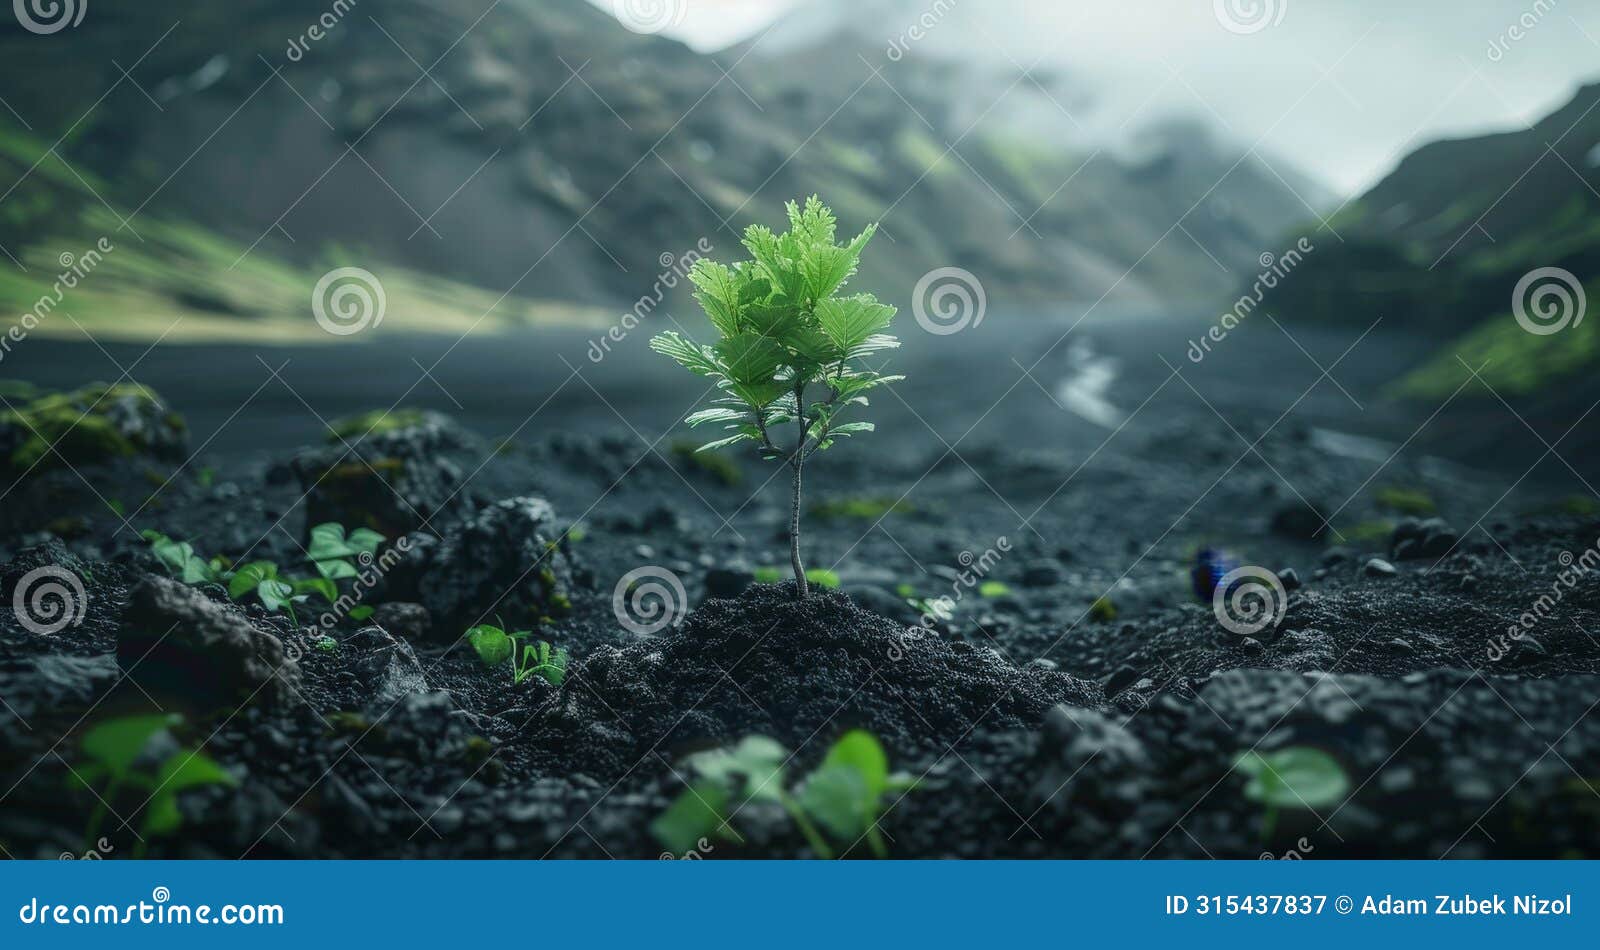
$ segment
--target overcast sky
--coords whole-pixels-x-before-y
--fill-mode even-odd
[[[1429,140],[1526,125],[1564,102],[1582,81],[1600,80],[1600,2],[1593,0],[1017,0],[944,0],[950,9],[921,43],[930,51],[1003,64],[1046,64],[1069,71],[1094,89],[1099,116],[1079,116],[1087,126],[1160,113],[1199,113],[1247,144],[1260,143],[1263,153],[1285,157],[1341,194],[1364,190],[1389,171],[1398,157]],[[849,18],[867,34],[882,33],[885,45],[936,0],[592,0],[606,9],[618,3],[678,3],[685,13],[674,35],[701,50],[715,49],[762,32],[776,17],[795,6],[805,18]],[[1267,22],[1251,33],[1252,16],[1266,12]]]

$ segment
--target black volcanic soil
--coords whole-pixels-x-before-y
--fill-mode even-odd
[[[139,460],[30,478],[7,498],[0,578],[0,847],[16,858],[78,852],[95,798],[69,785],[85,730],[113,716],[162,708],[185,719],[152,753],[199,746],[238,781],[183,793],[181,831],[148,843],[152,857],[657,857],[648,825],[681,790],[685,755],[757,733],[794,750],[793,775],[804,775],[847,729],[867,728],[881,739],[893,766],[923,780],[889,809],[882,826],[894,857],[942,857],[1571,856],[1600,856],[1600,575],[1581,569],[1600,532],[1594,516],[1539,512],[1539,500],[1502,494],[1512,478],[1480,477],[1402,454],[1385,465],[1330,452],[1306,433],[1283,432],[1251,451],[1212,414],[1139,418],[1106,450],[976,441],[955,453],[913,431],[820,457],[806,529],[811,564],[837,569],[842,585],[797,603],[791,584],[751,583],[754,570],[787,564],[783,490],[754,459],[715,472],[631,434],[543,435],[494,444],[439,418],[358,444],[217,459],[207,476]],[[219,586],[170,584],[133,529],[157,528],[210,554],[300,564],[309,508],[324,518],[345,505],[399,521],[409,548],[365,598],[377,615],[319,626],[315,608],[289,618],[230,602]],[[1242,750],[1313,746],[1332,754],[1349,776],[1351,792],[1340,804],[1264,818],[1231,765]],[[1224,630],[1188,578],[1201,548],[1223,549],[1239,563],[1294,570],[1282,623],[1247,639]],[[572,665],[562,687],[484,667],[457,639],[468,622],[501,617],[571,651]],[[83,621],[43,636],[22,625],[14,590],[31,571],[55,566],[84,583]],[[1371,525],[1402,518],[1376,489],[1400,484],[1428,495],[1459,533],[1421,558]],[[620,623],[613,601],[622,576],[644,567],[676,576],[685,592],[652,635]],[[810,853],[799,833],[780,820],[739,848],[718,843],[711,856],[800,857]],[[303,477],[339,466],[359,480],[386,459],[405,459],[404,475],[306,499]],[[119,855],[133,852],[144,794],[122,791],[101,834]],[[960,592],[953,616],[917,633],[917,600]],[[1346,536],[1308,539],[1300,492],[1329,514]],[[1505,635],[1527,613],[1529,636]]]

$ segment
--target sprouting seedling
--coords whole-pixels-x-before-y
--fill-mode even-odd
[[[150,551],[168,572],[186,584],[217,582],[227,572],[227,565],[221,558],[215,557],[208,560],[197,554],[191,543],[177,541],[156,530],[145,530],[140,534],[150,546]]]
[[[731,821],[747,803],[766,801],[781,805],[818,858],[831,859],[835,853],[823,830],[849,847],[865,839],[876,857],[887,857],[887,848],[878,825],[894,794],[911,791],[917,782],[905,773],[889,773],[886,754],[874,735],[855,729],[837,740],[820,764],[793,792],[786,787],[785,767],[790,755],[781,744],[765,736],[749,736],[735,746],[692,755],[684,762],[695,778],[650,828],[661,843],[678,854],[696,849],[702,839],[714,838],[735,843],[744,841]]]
[[[792,489],[790,529],[791,563],[800,598],[810,590],[801,555],[800,517],[803,467],[811,456],[832,446],[838,438],[873,430],[873,423],[838,421],[847,408],[867,405],[865,391],[904,378],[883,375],[862,365],[867,356],[899,346],[897,339],[884,333],[896,311],[868,294],[833,296],[857,270],[861,252],[875,232],[873,225],[845,245],[836,244],[836,218],[815,195],[802,208],[792,201],[786,205],[791,230],[780,236],[761,224],[747,227],[742,243],[754,259],[728,266],[709,260],[699,260],[688,275],[697,288],[695,295],[720,338],[712,346],[701,345],[670,330],[655,337],[650,346],[696,374],[713,379],[721,392],[713,407],[689,415],[688,425],[720,424],[732,434],[699,447],[706,452],[746,441],[754,442],[763,458],[784,463],[791,469]],[[785,425],[794,425],[794,440],[781,445],[774,438]]]
[[[468,629],[464,635],[483,664],[490,669],[511,661],[514,684],[520,684],[536,674],[553,686],[560,686],[564,681],[569,660],[568,652],[541,640],[531,644],[521,642],[532,636],[531,631],[506,631],[500,626],[481,624]]]
[[[137,765],[156,735],[180,725],[181,717],[171,714],[155,714],[116,718],[100,723],[84,734],[81,746],[87,761],[69,773],[69,782],[93,791],[99,800],[87,826],[86,841],[95,842],[111,801],[123,790],[133,789],[147,795],[138,832],[140,842],[133,853],[135,858],[142,856],[151,838],[172,834],[182,826],[182,816],[178,806],[179,792],[208,785],[237,785],[235,778],[212,759],[196,750],[177,749],[161,761],[153,773]]]
[[[308,558],[321,576],[332,581],[359,577],[359,571],[353,559],[359,559],[364,555],[371,559],[385,540],[385,536],[368,528],[358,528],[348,533],[339,523],[323,523],[312,528],[307,553]]]
[[[315,568],[317,576],[293,577],[282,574],[276,563],[264,560],[253,561],[235,569],[224,557],[204,558],[196,553],[191,543],[176,541],[158,531],[146,530],[141,534],[149,544],[151,552],[169,573],[187,584],[217,583],[225,586],[231,599],[241,602],[253,594],[269,611],[282,611],[298,623],[293,605],[307,601],[313,592],[332,604],[339,600],[338,580],[360,577],[354,558],[371,557],[386,539],[382,535],[368,529],[358,529],[346,535],[345,529],[335,522],[313,527],[307,561]],[[350,613],[353,619],[361,620],[371,615],[370,607],[358,616],[359,607]]]
[[[1246,798],[1265,806],[1261,833],[1264,841],[1270,839],[1275,829],[1279,811],[1283,808],[1317,809],[1336,806],[1342,802],[1350,789],[1349,777],[1338,761],[1322,750],[1310,747],[1291,747],[1268,753],[1246,751],[1235,760],[1234,769],[1248,778],[1244,791]]]

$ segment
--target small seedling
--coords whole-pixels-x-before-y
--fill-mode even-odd
[[[111,801],[120,791],[133,788],[147,795],[138,832],[140,840],[132,855],[141,858],[151,838],[172,834],[182,826],[182,816],[177,804],[180,792],[208,785],[237,785],[235,778],[214,761],[197,750],[179,749],[163,759],[152,774],[137,765],[156,735],[180,725],[181,717],[167,714],[123,717],[102,722],[83,735],[81,748],[88,761],[70,772],[69,783],[90,790],[99,800],[90,820],[85,840],[95,842]]]
[[[323,523],[312,528],[307,553],[308,558],[321,576],[332,581],[359,577],[359,571],[353,560],[366,555],[369,561],[386,539],[382,534],[367,528],[358,528],[348,533],[339,523]]]
[[[1262,824],[1262,840],[1270,839],[1275,829],[1279,810],[1283,808],[1302,808],[1310,810],[1336,806],[1342,802],[1350,789],[1348,776],[1338,761],[1322,750],[1309,747],[1291,747],[1269,753],[1245,752],[1235,761],[1234,770],[1248,777],[1244,792],[1246,798],[1265,806]]]
[[[872,423],[839,421],[846,409],[867,405],[865,391],[904,378],[883,375],[862,365],[866,357],[899,346],[897,339],[884,334],[896,311],[867,294],[844,297],[833,296],[856,271],[861,253],[876,230],[872,225],[844,246],[836,243],[836,217],[813,195],[802,208],[792,201],[786,205],[791,230],[781,235],[760,224],[747,227],[742,243],[753,259],[728,266],[709,260],[699,260],[689,274],[699,301],[720,339],[706,347],[669,330],[653,338],[650,346],[695,374],[715,380],[721,394],[714,407],[695,412],[685,420],[691,427],[716,423],[732,434],[701,446],[699,451],[710,451],[746,441],[754,442],[763,458],[788,465],[792,478],[790,533],[792,568],[800,598],[808,594],[808,582],[801,555],[802,472],[806,461],[842,437],[874,430]],[[775,432],[785,425],[794,425],[795,439],[782,446],[774,441]]]
[[[735,746],[692,755],[684,763],[695,779],[651,826],[652,832],[663,845],[677,854],[693,850],[702,839],[716,838],[738,844],[745,840],[730,822],[747,803],[772,802],[782,806],[818,858],[831,859],[836,854],[822,830],[851,845],[864,839],[877,857],[887,857],[887,848],[877,824],[890,803],[887,796],[912,790],[917,782],[905,774],[890,774],[882,745],[870,733],[854,729],[833,745],[820,765],[793,791],[786,789],[785,768],[791,756],[781,744],[765,736],[749,736]]]
[[[176,541],[156,530],[145,530],[140,535],[149,543],[151,552],[167,571],[186,584],[216,583],[226,571],[226,563],[220,558],[205,559],[197,554],[190,543]]]
[[[372,556],[386,538],[370,529],[356,529],[347,536],[343,527],[333,522],[313,527],[308,559],[317,572],[317,576],[297,578],[283,575],[276,563],[264,560],[253,561],[235,570],[227,559],[219,556],[208,560],[197,554],[191,543],[176,541],[158,531],[146,530],[141,534],[149,544],[151,552],[171,574],[187,584],[217,583],[225,586],[231,599],[241,602],[252,594],[270,611],[282,611],[298,624],[293,605],[306,602],[311,594],[318,594],[332,605],[339,600],[338,580],[360,577],[354,559]],[[369,605],[351,610],[351,619],[364,620],[373,612]]]
[[[978,592],[982,598],[993,599],[1009,596],[1012,592],[1008,585],[999,581],[984,581],[979,586]]]
[[[564,682],[569,658],[566,650],[552,647],[546,640],[528,644],[521,642],[532,636],[531,631],[506,632],[502,627],[484,624],[470,628],[465,635],[482,663],[491,668],[512,661],[514,684],[520,684],[536,674],[553,686],[560,686]]]

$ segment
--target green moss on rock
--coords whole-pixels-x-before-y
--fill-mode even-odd
[[[69,392],[36,393],[29,400],[6,398],[0,413],[0,458],[15,472],[46,470],[62,466],[97,465],[116,459],[145,454],[167,459],[180,457],[187,439],[187,427],[181,416],[167,409],[152,390],[134,383],[94,383]]]

